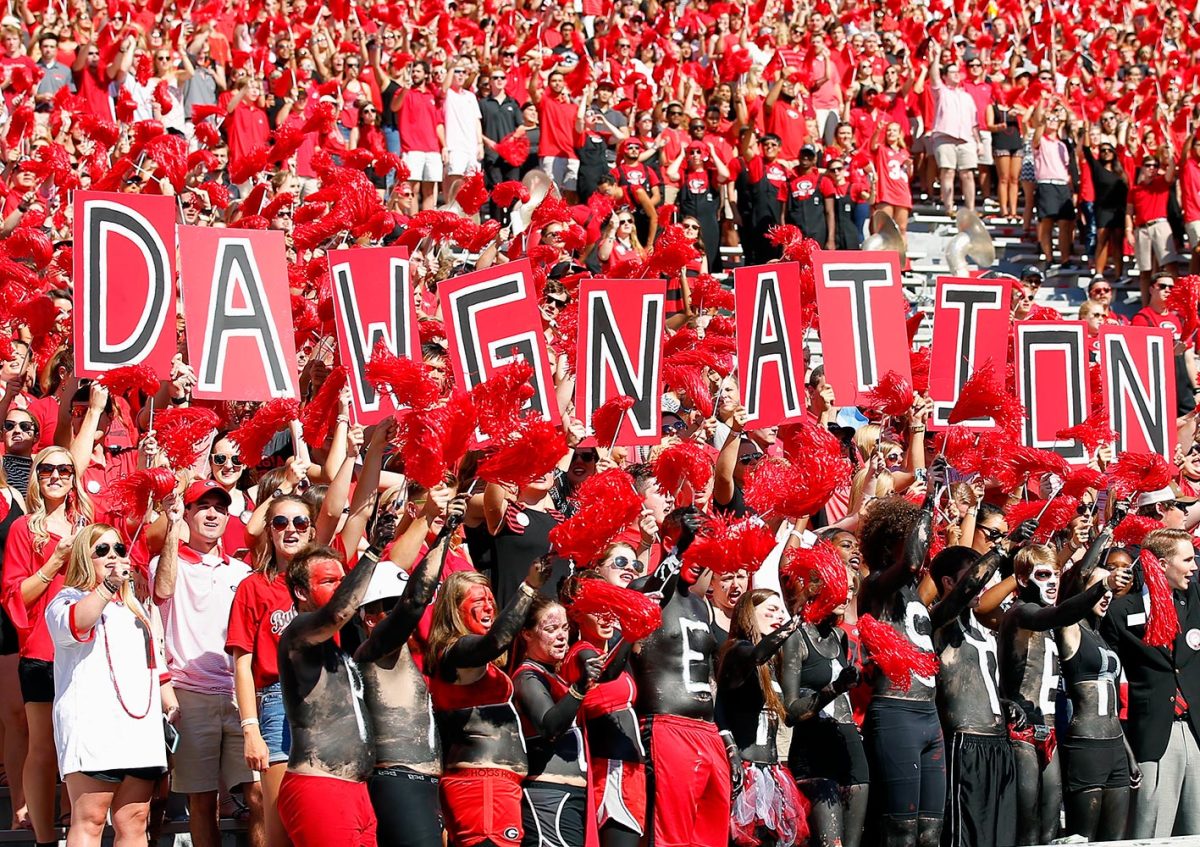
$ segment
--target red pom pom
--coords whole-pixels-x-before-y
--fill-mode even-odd
[[[467,451],[477,425],[477,419],[474,401],[469,393],[461,390],[455,390],[436,411],[441,419],[443,460],[447,468],[456,468]]]
[[[549,534],[550,542],[562,557],[573,560],[578,568],[593,561],[607,544],[637,520],[642,507],[642,498],[636,493],[632,477],[622,469],[612,468],[593,475],[582,483],[573,498],[578,508],[572,516],[552,529]]]
[[[432,488],[443,481],[445,466],[443,459],[441,422],[439,416],[416,410],[409,410],[400,416],[397,429],[401,455],[403,459],[405,476],[426,488]]]
[[[466,215],[471,216],[477,213],[488,200],[488,192],[485,185],[482,172],[475,171],[463,180],[454,199]]]
[[[111,394],[130,397],[135,390],[151,396],[158,391],[160,384],[159,378],[152,368],[143,364],[118,367],[106,372],[98,377],[98,381],[106,387]]]
[[[1149,617],[1143,637],[1143,642],[1150,647],[1171,647],[1180,631],[1180,626],[1170,586],[1167,580],[1162,562],[1151,551],[1143,549],[1140,554],[1143,576],[1149,593]]]
[[[914,389],[909,381],[894,371],[889,371],[881,377],[876,385],[865,393],[866,402],[861,407],[868,409],[875,409],[890,417],[901,417],[908,413],[914,401]]]
[[[528,158],[530,150],[530,142],[523,132],[519,134],[515,132],[496,142],[496,153],[509,164],[513,166],[522,165]]]
[[[368,382],[379,390],[391,393],[399,405],[423,410],[437,400],[439,390],[429,374],[428,367],[423,363],[399,357],[390,351],[381,339],[373,349],[371,358],[365,368],[365,375]]]
[[[677,278],[687,264],[704,255],[693,245],[693,239],[686,235],[680,225],[669,225],[660,230],[652,251],[647,258],[645,274],[649,276],[660,275],[667,278]]]
[[[783,565],[780,570],[781,577],[792,581],[796,588],[804,591],[808,598],[802,612],[805,621],[815,625],[832,617],[835,609],[847,603],[849,594],[849,575],[848,570],[839,553],[829,542],[821,540],[810,548],[790,548],[786,551]]]
[[[706,274],[688,280],[690,292],[690,301],[693,309],[699,312],[706,309],[717,310],[733,311],[735,307],[734,293],[723,286],[720,281],[710,275]]]
[[[1051,500],[1048,506],[1045,500],[1028,501],[1015,504],[1006,510],[1005,517],[1010,527],[1015,527],[1027,520],[1036,519],[1041,514],[1033,539],[1039,543],[1045,543],[1053,533],[1064,529],[1076,515],[1079,504],[1078,498],[1058,494]]]
[[[177,408],[172,407],[156,412],[154,422],[157,443],[167,457],[171,467],[179,469],[190,467],[198,457],[203,443],[215,432],[220,422],[219,416],[211,409],[200,407]]]
[[[1186,340],[1200,329],[1200,276],[1194,275],[1186,275],[1175,280],[1174,286],[1166,298],[1166,308],[1178,315],[1182,322],[1181,337]]]
[[[757,571],[766,557],[776,546],[774,534],[758,518],[747,518],[733,523],[722,518],[713,518],[705,526],[689,546],[683,557],[685,567],[699,566],[717,573],[734,573],[742,569],[752,573]]]
[[[107,491],[111,512],[128,518],[140,520],[153,503],[159,502],[173,492],[176,486],[176,478],[170,469],[161,467],[139,470],[112,483]]]
[[[1101,471],[1090,467],[1081,467],[1071,471],[1065,478],[1062,493],[1066,495],[1079,498],[1090,489],[1102,489],[1107,487],[1107,479]]]
[[[549,421],[539,419],[523,422],[518,436],[484,459],[479,465],[478,476],[488,482],[523,487],[551,472],[566,453],[567,448],[561,431]]]
[[[841,443],[828,429],[813,423],[800,422],[782,425],[778,428],[778,438],[790,460],[801,462],[816,454],[827,454],[839,456],[843,453]]]
[[[950,424],[956,424],[973,419],[997,416],[1005,406],[1005,394],[1000,382],[996,376],[994,363],[989,359],[976,369],[960,389],[959,396],[947,419]]]
[[[271,439],[280,431],[286,429],[292,421],[298,419],[299,411],[298,401],[287,398],[276,398],[261,405],[250,418],[230,434],[230,439],[239,445],[241,458],[245,466],[254,467],[263,460],[263,451]]]
[[[153,62],[149,53],[144,52],[136,56],[134,72],[135,78],[139,85],[146,87],[153,74]]]
[[[579,591],[567,608],[568,615],[577,622],[588,615],[616,617],[623,639],[631,643],[639,641],[656,631],[662,624],[662,611],[660,605],[651,598],[636,591],[613,585],[602,579],[591,578],[579,580]]]
[[[225,107],[215,104],[197,104],[192,107],[192,120],[197,124],[210,117],[219,117],[224,118],[227,113]]]
[[[703,492],[712,478],[714,459],[710,449],[692,440],[686,440],[666,448],[660,452],[653,466],[653,472],[663,493],[677,497],[685,482],[689,484],[693,492]]]
[[[1159,454],[1146,452],[1126,452],[1119,457],[1117,461],[1106,469],[1115,494],[1119,500],[1139,494],[1158,490],[1167,487],[1176,475],[1176,469]]]
[[[928,677],[936,676],[939,666],[937,655],[920,650],[890,625],[881,622],[868,614],[859,617],[857,625],[861,643],[870,658],[898,690],[907,691],[911,686],[912,674]]]
[[[924,346],[910,352],[910,367],[913,385],[915,391],[926,395],[929,390],[929,376],[931,356],[931,347]]]
[[[745,486],[745,502],[760,515],[785,516],[793,519],[813,515],[822,508],[836,489],[847,482],[851,473],[851,466],[846,458],[828,453],[814,453],[804,460],[793,462],[780,458],[760,460],[750,473]]]
[[[633,406],[635,402],[634,398],[626,395],[619,395],[607,401],[594,411],[591,422],[597,443],[607,449],[615,445],[620,426],[625,419],[626,414]]]
[[[340,395],[348,380],[348,367],[338,365],[329,372],[317,392],[301,411],[300,418],[303,428],[304,437],[307,443],[316,447],[324,445],[329,433],[330,427],[334,419]]]
[[[1155,530],[1164,528],[1164,524],[1159,520],[1141,515],[1128,515],[1118,523],[1113,532],[1114,543],[1123,546],[1140,546],[1148,533]]]
[[[1047,473],[1065,477],[1070,473],[1070,467],[1062,457],[1051,451],[1019,445],[1009,447],[1006,456],[1006,464],[1011,470],[1013,477],[1022,482],[1034,475]]]
[[[160,107],[162,115],[166,115],[171,112],[175,105],[170,97],[168,89],[168,84],[166,80],[160,80],[159,84],[155,88],[153,94],[153,99]]]
[[[505,181],[495,186],[491,192],[492,202],[501,208],[509,208],[515,201],[528,202],[530,195],[525,186],[520,181]]]
[[[520,359],[508,363],[493,371],[489,378],[471,390],[478,417],[479,429],[490,438],[505,440],[511,438],[518,427],[529,400],[533,397],[534,391],[531,381],[534,372],[531,365]]]
[[[1104,412],[1091,414],[1083,423],[1056,431],[1055,438],[1065,440],[1070,439],[1077,440],[1085,447],[1090,454],[1094,454],[1102,446],[1112,443],[1117,436],[1110,427],[1108,417]]]

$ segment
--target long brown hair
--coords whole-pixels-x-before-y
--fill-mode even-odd
[[[427,644],[426,665],[428,675],[432,677],[437,674],[441,657],[459,638],[471,634],[459,611],[459,606],[472,585],[480,585],[491,589],[491,584],[487,577],[477,571],[462,571],[450,575],[443,584],[434,605],[433,619]]]
[[[89,523],[93,515],[92,505],[80,478],[80,474],[69,451],[61,446],[53,445],[43,449],[33,457],[27,501],[28,513],[28,528],[34,539],[34,549],[41,553],[42,547],[51,539],[47,524],[48,512],[41,493],[40,480],[37,474],[38,465],[57,454],[61,454],[74,470],[71,487],[66,499],[66,511],[68,519],[73,522],[79,519],[84,523]]]
[[[728,653],[739,640],[748,641],[752,644],[758,644],[762,638],[758,628],[755,612],[756,608],[768,599],[779,596],[775,591],[767,589],[754,589],[741,597],[733,610],[728,639],[719,654],[718,663],[723,663]],[[778,651],[768,662],[758,666],[758,677],[766,708],[774,713],[782,720],[786,720],[787,713],[783,703],[772,682],[772,678],[778,680],[782,673],[782,658]],[[785,608],[787,604],[780,598]]]
[[[292,494],[286,494],[274,499],[268,509],[264,519],[265,523],[263,533],[259,536],[254,549],[254,569],[262,573],[270,583],[280,573],[279,560],[272,537],[271,521],[280,505],[295,504],[303,508],[310,520],[310,532],[315,532],[315,518],[314,511],[310,503],[299,496]]]

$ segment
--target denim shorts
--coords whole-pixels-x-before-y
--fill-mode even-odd
[[[291,739],[289,726],[285,714],[280,684],[276,683],[258,691],[259,699],[259,726],[260,732],[267,745],[269,754],[269,763],[273,765],[287,762],[290,754]]]

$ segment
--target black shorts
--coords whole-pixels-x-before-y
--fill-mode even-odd
[[[1116,209],[1109,207],[1097,207],[1095,210],[1095,220],[1097,229],[1102,230],[1125,229],[1126,218],[1124,209]]]
[[[1015,844],[1017,837],[1016,770],[1011,746],[1007,734],[991,736],[955,732],[948,746],[948,793],[942,844],[951,847],[992,847]]]
[[[53,703],[55,694],[54,683],[53,662],[35,659],[21,658],[18,663],[18,675],[23,701],[27,703]]]
[[[1064,792],[1074,792],[1102,788],[1117,789],[1130,787],[1130,775],[1128,759],[1123,740],[1119,737],[1107,739],[1067,738],[1060,740],[1058,747],[1061,763]]]
[[[1072,198],[1072,194],[1069,186],[1065,185],[1037,182],[1036,187],[1035,198],[1038,215],[1042,219],[1061,221],[1070,221],[1074,219],[1076,213]]]
[[[401,767],[376,768],[367,781],[368,794],[378,822],[377,837],[379,847],[440,847],[443,843],[443,824],[440,811],[439,778]]]
[[[522,819],[524,834],[521,843],[522,847],[559,847],[563,845],[584,845],[586,838],[587,794],[584,787],[533,781],[523,784]]]
[[[118,785],[122,783],[126,778],[138,779],[150,782],[156,782],[166,773],[166,769],[161,767],[135,767],[133,768],[118,768],[99,771],[81,771],[82,775],[98,781]]]
[[[876,696],[868,707],[865,731],[873,778],[880,791],[879,808],[883,814],[896,819],[912,819],[918,817],[940,817],[944,814],[946,798],[946,775],[943,734],[935,703]],[[877,792],[873,785],[872,796]]]
[[[824,719],[808,721],[799,725],[795,729],[788,756],[788,768],[797,781],[812,779],[829,779],[843,787],[870,783],[870,772],[861,736],[856,726]]]

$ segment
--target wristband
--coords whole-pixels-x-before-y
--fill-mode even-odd
[[[519,590],[528,597],[532,598],[537,595],[538,591],[527,583],[523,581],[519,586]]]
[[[249,726],[257,726],[261,723],[258,718],[245,718],[240,721],[240,725],[243,729]]]
[[[923,425],[918,426],[913,426],[909,428],[909,433],[923,433],[926,431],[926,427]]]
[[[52,579],[46,576],[40,568],[35,571],[35,573],[38,577],[44,584],[48,586],[52,583]]]

